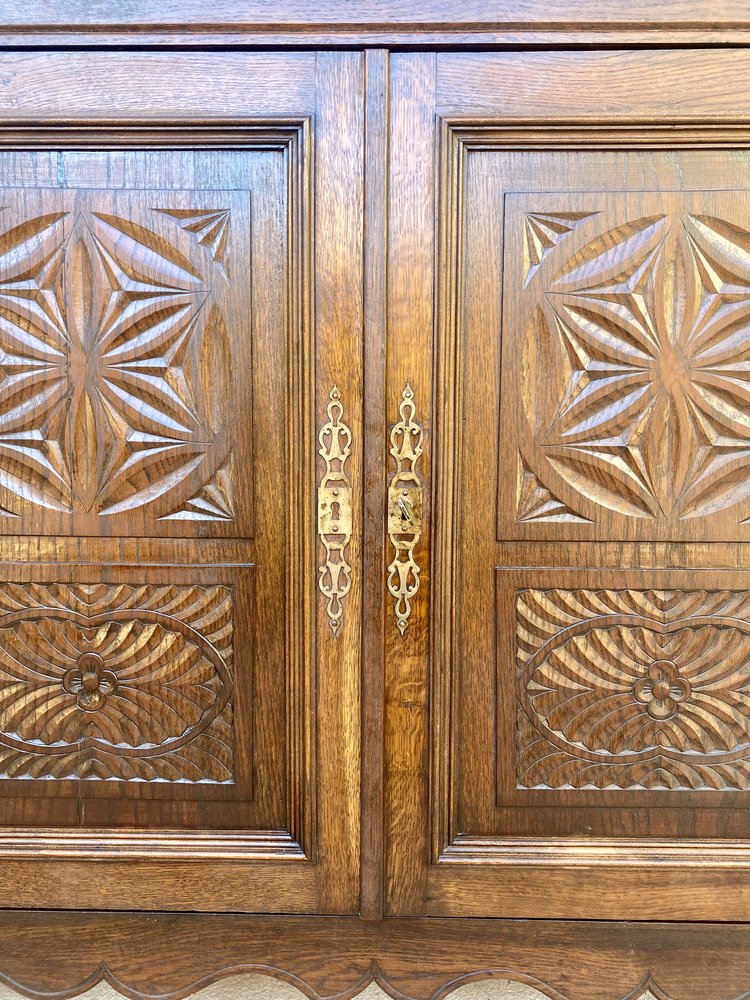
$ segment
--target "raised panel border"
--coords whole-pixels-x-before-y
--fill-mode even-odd
[[[157,835],[125,830],[112,837],[108,831],[44,830],[43,844],[31,829],[8,829],[0,832],[0,858],[9,860],[20,856],[41,861],[62,860],[71,862],[70,872],[95,860],[111,863],[113,875],[120,865],[139,860],[165,862],[215,861],[219,864],[262,859],[268,866],[268,899],[257,899],[257,908],[275,908],[286,895],[285,909],[311,906],[315,882],[299,871],[299,891],[290,897],[284,870],[290,861],[303,862],[311,877],[316,827],[314,705],[310,698],[316,661],[314,559],[315,537],[308,513],[313,505],[314,457],[310,442],[314,419],[315,349],[312,315],[313,287],[312,256],[312,120],[309,116],[260,118],[170,122],[152,119],[118,124],[111,122],[62,122],[52,125],[10,124],[0,127],[0,150],[48,151],[138,149],[226,149],[281,152],[285,156],[289,191],[288,230],[291,251],[288,295],[289,399],[298,401],[288,409],[294,426],[284,458],[290,487],[286,587],[290,623],[286,634],[288,746],[287,806],[290,828],[280,831],[177,832]],[[215,900],[216,907],[243,909],[240,899]],[[126,893],[112,908],[131,906]],[[175,865],[174,876],[179,880],[179,867]]]
[[[634,881],[663,865],[677,872],[688,872],[704,845],[684,840],[684,850],[668,843],[625,843],[613,837],[592,845],[588,840],[506,839],[462,835],[457,825],[454,783],[458,774],[454,707],[458,693],[458,646],[453,612],[457,593],[457,545],[459,518],[456,506],[461,496],[461,416],[463,409],[460,340],[463,196],[465,157],[481,151],[580,150],[750,149],[750,127],[739,122],[713,125],[688,120],[671,122],[668,127],[650,122],[619,124],[599,120],[584,125],[554,120],[542,125],[537,121],[444,116],[438,116],[438,214],[436,359],[434,399],[443,401],[434,414],[436,464],[433,479],[435,507],[431,617],[432,642],[429,679],[432,705],[430,760],[430,898],[440,914],[489,913],[518,916],[542,915],[530,899],[536,888],[545,895],[544,883],[556,868],[562,885],[577,885],[575,871],[595,865],[600,872],[616,873],[621,858]],[[750,845],[715,841],[705,869],[750,866]],[[596,902],[596,879],[581,894],[581,916],[606,914],[584,906]],[[513,874],[484,882],[488,865]],[[496,893],[506,891],[528,897],[498,904]],[[523,894],[517,889],[526,870]]]

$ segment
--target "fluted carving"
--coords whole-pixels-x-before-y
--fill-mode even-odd
[[[5,584],[0,587],[0,778],[67,778],[197,782],[231,782],[233,774],[232,663],[232,593],[227,587],[52,584]]]
[[[750,597],[747,593],[667,590],[522,590],[517,596],[518,699],[517,778],[521,787],[621,787],[719,789],[750,788]]]

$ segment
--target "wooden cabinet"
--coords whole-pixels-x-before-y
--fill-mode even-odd
[[[48,17],[0,2],[0,647],[0,922],[8,951],[0,972],[34,995],[66,996],[92,973],[69,944],[84,925],[90,939],[114,942],[122,969],[107,975],[134,996],[174,996],[239,967],[260,969],[340,999],[375,977],[396,995],[425,998],[503,967],[554,997],[604,997],[595,970],[608,969],[613,1000],[636,996],[641,979],[657,997],[736,996],[750,985],[750,825],[750,87],[749,27],[743,5],[604,3],[600,21],[574,3],[565,21],[547,0],[505,4],[497,17],[441,0],[412,17],[389,2],[334,4],[223,4],[213,13],[182,0],[147,15],[126,1],[105,15],[52,2]],[[562,953],[577,967],[557,975]]]

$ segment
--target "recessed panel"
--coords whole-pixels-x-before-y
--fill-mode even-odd
[[[3,355],[0,388],[0,531],[12,532],[94,534],[105,533],[186,534],[249,533],[252,516],[246,470],[251,460],[252,303],[251,204],[250,191],[125,190],[60,190],[35,188],[0,190],[0,349]]]
[[[171,827],[244,828],[276,824],[285,807],[276,798],[270,769],[275,765],[277,782],[282,777],[285,741],[283,716],[270,689],[284,686],[284,663],[265,664],[262,677],[254,677],[255,613],[255,567],[157,567],[105,569],[93,565],[63,566],[40,565],[7,570],[14,581],[0,584],[0,791],[3,825]],[[254,774],[266,775],[264,787],[255,787]],[[257,741],[253,729],[260,722],[266,729]]]
[[[694,191],[505,194],[503,412],[507,441],[500,460],[504,484],[512,474],[516,490],[504,490],[500,527],[501,537],[573,537],[650,538],[744,538],[750,513],[750,431],[748,383],[750,312],[750,200],[745,192]]]
[[[750,786],[750,594],[732,590],[531,588],[516,591],[516,674],[517,722],[515,756],[517,785],[521,788],[546,788],[747,790]]]
[[[235,780],[234,596],[232,587],[159,584],[5,584],[0,587],[0,779],[52,779],[63,780],[232,784]]]
[[[750,578],[747,571],[732,572],[725,569],[669,570],[631,565],[626,569],[588,566],[496,567],[495,728],[486,734],[483,746],[494,749],[495,771],[491,832],[508,836],[741,837],[748,833],[746,800],[750,785]]]
[[[750,524],[750,382],[750,195],[740,187],[745,154],[628,149],[515,152],[472,140],[467,141],[455,207],[457,277],[445,301],[455,312],[454,340],[439,355],[456,408],[447,410],[438,458],[445,521],[439,534],[441,577],[456,589],[441,597],[439,668],[454,671],[438,753],[453,747],[450,776],[437,785],[447,845],[474,837],[741,837],[747,834],[745,799],[750,786],[750,589],[741,543]]]
[[[291,707],[302,653],[289,636],[296,635],[300,613],[297,549],[304,541],[296,502],[305,473],[290,457],[299,446],[299,414],[288,405],[287,392],[304,381],[298,223],[301,211],[288,163],[296,156],[294,129],[278,139],[233,150],[69,150],[51,158],[43,152],[0,153],[0,533],[6,536],[0,579],[0,791],[3,825],[14,826],[290,831],[291,770],[299,727],[309,724]],[[257,526],[253,514],[260,485],[268,513]],[[32,564],[23,565],[13,536],[22,537]]]

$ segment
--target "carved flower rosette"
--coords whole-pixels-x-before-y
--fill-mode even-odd
[[[519,787],[616,787],[722,789],[748,788],[750,771],[750,596],[731,592],[540,590],[524,590],[517,595],[518,649],[518,727],[517,776]]]

